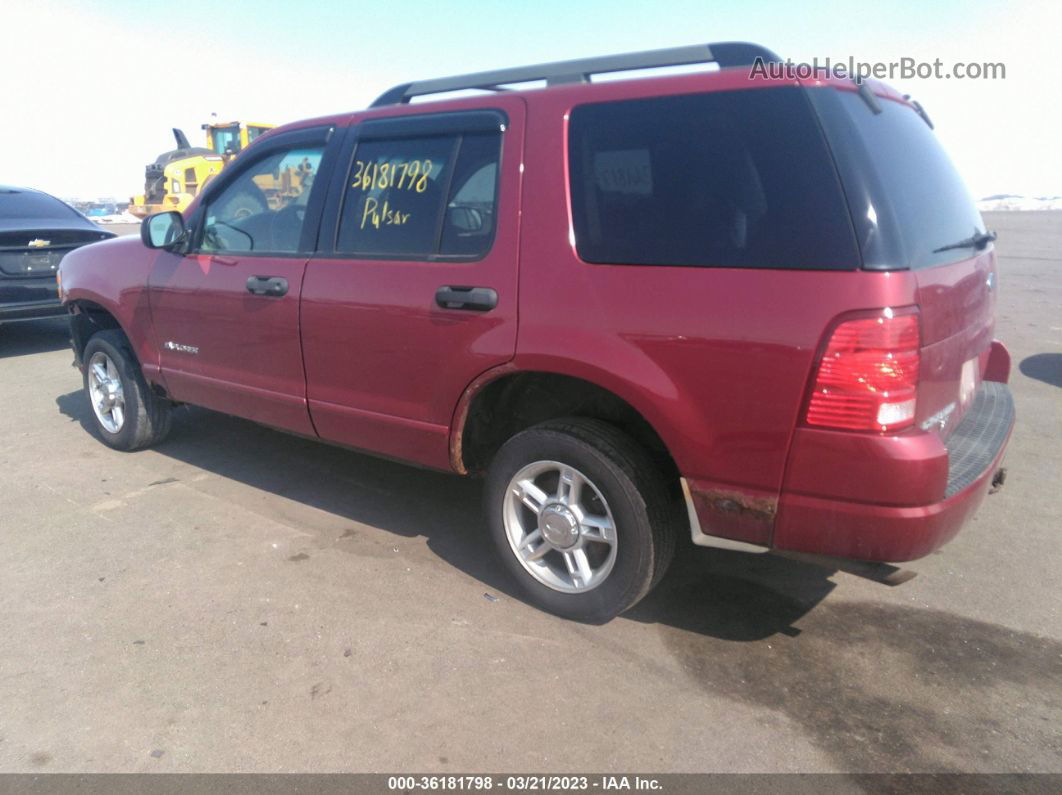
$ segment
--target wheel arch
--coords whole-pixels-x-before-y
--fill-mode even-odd
[[[527,428],[545,421],[567,417],[583,417],[603,420],[621,429],[645,447],[661,467],[669,483],[678,489],[679,468],[665,434],[660,432],[655,413],[632,390],[616,389],[607,378],[594,379],[555,368],[526,369],[510,363],[484,373],[467,387],[457,407],[451,429],[450,446],[451,466],[462,475],[483,472],[499,448],[509,438]]]
[[[160,368],[160,358],[152,328],[146,290],[135,291],[133,295],[124,295],[116,302],[99,293],[81,288],[70,290],[64,297],[64,304],[70,313],[71,341],[77,363],[79,367],[84,349],[92,335],[101,330],[112,329],[121,331],[129,342],[130,348],[148,383],[157,390],[166,391]]]
[[[85,298],[78,298],[66,301],[70,317],[71,342],[75,356],[76,362],[79,367],[83,364],[83,356],[85,348],[93,335],[102,330],[118,330],[129,336],[113,310],[98,302]]]

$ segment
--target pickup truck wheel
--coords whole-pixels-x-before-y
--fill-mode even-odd
[[[97,429],[104,443],[116,449],[128,451],[144,448],[160,441],[168,433],[171,423],[171,404],[151,391],[143,377],[138,363],[133,355],[126,337],[118,330],[104,330],[91,337],[83,354],[85,391],[90,403]]]
[[[663,574],[673,555],[676,537],[666,485],[645,451],[617,428],[596,420],[577,418],[546,422],[518,434],[504,444],[490,465],[485,493],[487,520],[494,545],[504,564],[536,606],[564,617],[594,623],[605,622],[639,602]]]

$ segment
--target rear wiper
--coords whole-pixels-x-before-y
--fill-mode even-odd
[[[955,249],[974,248],[980,251],[987,247],[988,244],[996,240],[997,236],[996,232],[992,231],[979,232],[975,230],[975,234],[970,237],[941,247],[933,250],[933,254]]]

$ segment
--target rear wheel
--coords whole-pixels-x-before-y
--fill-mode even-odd
[[[136,450],[157,443],[169,432],[171,403],[153,393],[148,386],[124,334],[116,330],[104,330],[91,337],[84,351],[84,387],[92,409],[96,426],[102,439],[107,445],[120,450]]]
[[[663,575],[673,555],[675,540],[666,485],[644,450],[618,429],[600,421],[578,418],[543,423],[515,436],[500,449],[490,467],[485,495],[487,518],[494,544],[505,566],[536,605],[564,617],[591,622],[606,621],[637,603]]]

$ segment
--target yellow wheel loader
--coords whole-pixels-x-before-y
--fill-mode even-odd
[[[177,148],[162,154],[145,168],[145,193],[131,198],[129,213],[142,218],[154,213],[174,210],[183,212],[208,181],[221,172],[225,165],[260,134],[275,125],[238,122],[202,124],[206,134],[207,147],[192,147],[184,133],[180,129],[173,128]]]

